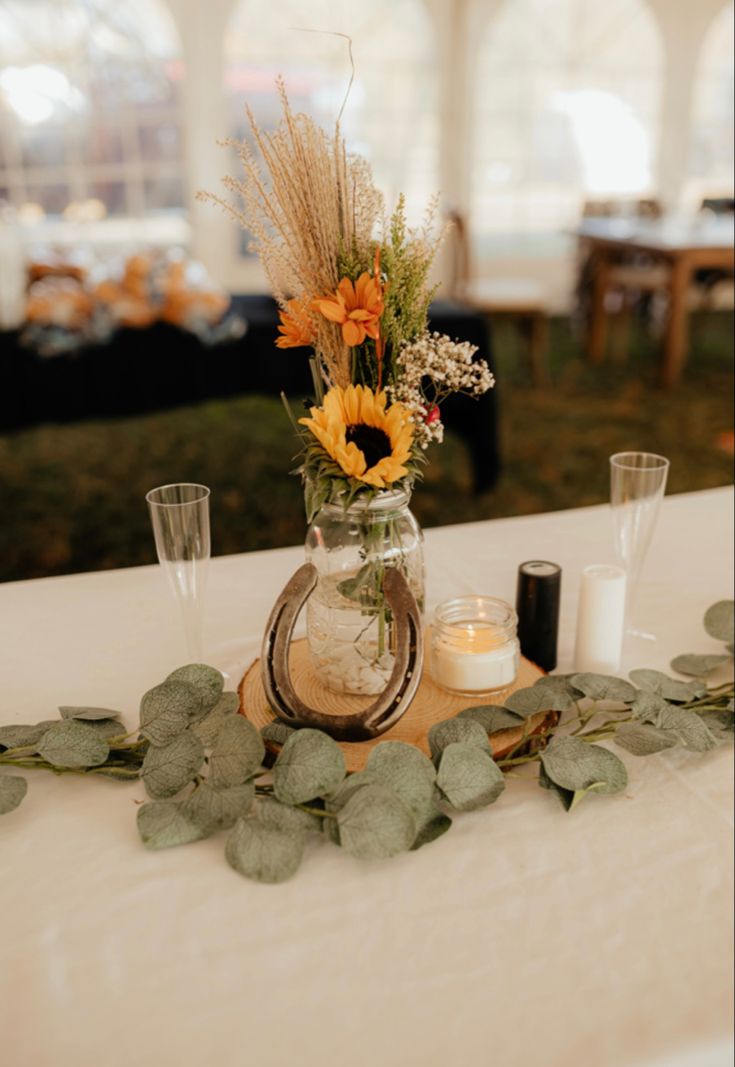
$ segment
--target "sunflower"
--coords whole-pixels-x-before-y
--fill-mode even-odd
[[[321,408],[311,408],[311,418],[300,418],[299,422],[307,427],[345,474],[381,490],[409,473],[405,465],[411,454],[413,434],[407,411],[400,403],[393,403],[386,411],[387,397],[384,392],[375,393],[367,387],[350,385],[346,388],[334,387],[326,394]]]
[[[287,310],[279,311],[280,324],[277,330],[281,336],[275,342],[277,347],[282,348],[311,346],[313,342],[313,330],[309,315],[304,305],[296,299],[287,301]]]
[[[313,306],[327,319],[341,326],[343,339],[346,344],[351,347],[362,344],[367,336],[373,339],[379,338],[379,321],[384,309],[383,294],[381,284],[367,272],[363,272],[354,284],[349,278],[344,278],[340,281],[335,294],[314,301]]]

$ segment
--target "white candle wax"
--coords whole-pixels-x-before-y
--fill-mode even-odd
[[[514,682],[517,675],[519,656],[518,641],[514,638],[509,641],[492,628],[475,629],[468,625],[462,632],[448,640],[437,634],[433,641],[433,654],[432,671],[435,682],[444,688],[465,693],[478,693],[491,692],[507,688]]]
[[[625,612],[626,574],[621,568],[610,565],[590,565],[583,571],[580,589],[577,622],[575,664],[577,672],[587,672],[613,674],[620,669],[624,631]]]

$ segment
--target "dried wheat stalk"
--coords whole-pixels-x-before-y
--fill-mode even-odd
[[[349,250],[369,263],[376,222],[383,217],[383,199],[373,182],[370,166],[365,160],[347,155],[338,122],[331,137],[306,115],[292,113],[283,81],[277,83],[284,116],[274,133],[264,133],[248,107],[247,118],[257,154],[248,142],[226,141],[226,145],[234,147],[243,166],[244,178],[225,177],[224,186],[241,198],[242,207],[237,207],[225,198],[212,194],[199,194],[201,198],[216,202],[252,234],[251,248],[259,255],[277,301],[284,308],[288,299],[296,298],[309,308],[313,299],[333,293],[339,281],[338,263],[341,254]],[[327,383],[345,386],[350,383],[351,358],[338,327],[320,315],[313,315],[315,347]]]

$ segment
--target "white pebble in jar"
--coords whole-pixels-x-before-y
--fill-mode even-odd
[[[516,635],[517,617],[512,607],[503,601],[491,597],[467,596],[442,603],[435,611],[430,642],[431,674],[437,685],[451,692],[469,696],[497,693],[508,689],[516,680],[520,659],[520,646]]]

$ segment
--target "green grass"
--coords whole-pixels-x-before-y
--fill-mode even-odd
[[[299,480],[287,474],[294,466],[294,441],[279,400],[252,396],[142,417],[44,427],[0,437],[0,581],[125,566],[156,561],[143,494],[153,486],[175,481],[199,481],[212,487],[213,553],[222,554],[302,542],[305,528]],[[452,435],[432,453],[426,479],[414,495],[414,510],[424,526],[576,507],[607,500],[609,454],[627,449],[659,451],[671,458],[670,493],[731,483],[732,459],[718,444],[718,436],[733,429],[733,378],[732,317],[719,314],[694,318],[691,362],[680,387],[667,395],[654,388],[656,343],[638,330],[627,366],[610,362],[594,370],[583,362],[567,320],[554,321],[551,339],[551,385],[543,390],[530,385],[522,344],[510,326],[497,328],[495,340],[501,410],[503,477],[494,491],[475,497],[469,458],[462,442]]]

